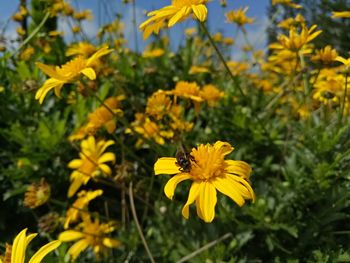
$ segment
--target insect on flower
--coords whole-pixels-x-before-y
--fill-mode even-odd
[[[195,161],[194,157],[193,157],[183,144],[181,143],[177,150],[176,155],[176,165],[181,167],[180,168],[179,170],[182,172],[190,172],[191,168],[191,161]]]

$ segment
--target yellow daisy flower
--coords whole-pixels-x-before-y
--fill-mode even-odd
[[[82,149],[79,155],[81,159],[75,159],[71,161],[68,165],[68,167],[74,170],[71,175],[71,184],[68,191],[68,197],[73,196],[82,184],[87,184],[90,179],[97,177],[100,175],[110,175],[112,172],[110,167],[104,163],[109,162],[114,163],[116,158],[114,153],[110,152],[105,152],[106,148],[115,143],[111,140],[106,141],[102,140],[96,142],[95,138],[93,136],[89,136],[87,139],[82,141],[81,145]]]
[[[245,9],[241,8],[237,10],[232,10],[226,13],[227,22],[229,22],[237,24],[238,26],[242,26],[246,24],[252,24],[254,21],[254,19],[246,16],[246,13],[248,9],[248,7],[243,8]]]
[[[336,50],[334,49],[329,45],[328,45],[322,49],[318,50],[316,50],[315,55],[311,57],[311,59],[313,62],[317,62],[319,61],[326,65],[328,65],[335,61],[338,56],[338,54]]]
[[[171,27],[177,23],[187,19],[189,15],[193,13],[195,18],[202,22],[206,20],[207,14],[207,9],[205,5],[208,0],[172,0],[172,4],[168,6],[162,8],[158,10],[153,11],[147,14],[151,17],[140,25],[140,29],[144,32],[144,39],[146,39],[153,33],[158,34],[160,29],[165,26],[165,21],[168,21],[167,27]]]
[[[66,215],[66,219],[64,224],[64,228],[67,229],[68,228],[70,223],[75,222],[78,220],[83,212],[82,212],[88,205],[92,200],[103,194],[103,191],[99,189],[100,190],[90,191],[81,191],[78,193],[78,197],[71,207],[67,210]]]
[[[102,253],[106,253],[108,248],[115,248],[120,246],[120,241],[108,237],[108,234],[114,231],[115,229],[114,225],[110,223],[100,223],[98,218],[92,221],[89,215],[85,215],[83,218],[83,222],[78,226],[78,230],[69,230],[62,232],[59,236],[59,240],[63,242],[69,242],[77,240],[77,242],[69,248],[68,252],[74,260],[85,250],[90,246],[93,250],[94,254],[98,257]]]
[[[251,171],[251,167],[246,163],[242,161],[230,160],[224,160],[225,156],[232,152],[234,148],[227,142],[218,141],[213,145],[208,144],[206,145],[201,144],[197,148],[193,148],[188,159],[191,164],[185,168],[180,166],[179,162],[176,158],[166,157],[158,159],[154,166],[155,174],[176,174],[166,184],[164,190],[165,194],[169,199],[173,198],[177,184],[185,180],[189,179],[193,181],[189,194],[188,199],[182,210],[182,215],[187,219],[189,216],[189,207],[192,203],[196,202],[197,215],[203,220],[208,223],[214,219],[215,215],[215,208],[217,201],[217,194],[216,190],[228,196],[240,206],[243,206],[245,199],[255,200],[255,194],[249,183],[249,178]]]
[[[6,250],[6,256],[11,258],[10,262],[15,263],[24,263],[25,261],[26,249],[29,244],[33,238],[35,238],[37,234],[36,233],[28,235],[27,237],[26,233],[27,229],[24,229],[18,234],[14,240],[14,241],[11,248],[11,246],[7,246]],[[55,240],[41,247],[31,258],[28,263],[40,263],[46,255],[60,246],[61,242],[57,240]],[[12,251],[10,252],[8,254],[8,251]]]
[[[210,107],[214,107],[221,98],[224,97],[225,93],[222,91],[221,91],[215,86],[211,84],[209,84],[204,86],[200,92],[200,96],[207,102]]]
[[[320,34],[323,32],[321,30],[315,31],[315,30],[317,26],[313,25],[309,30],[306,26],[303,26],[302,30],[299,34],[296,29],[297,28],[292,27],[289,32],[289,36],[284,35],[280,35],[278,38],[279,44],[272,44],[271,43],[270,48],[277,49],[287,49],[295,52],[301,50],[306,44],[310,42],[314,39]]]
[[[38,62],[36,64],[42,71],[50,77],[44,84],[37,92],[34,98],[38,100],[41,105],[49,90],[53,89],[57,97],[60,97],[61,89],[64,84],[74,82],[78,78],[80,74],[87,76],[91,80],[96,79],[96,74],[93,68],[92,69],[92,64],[96,62],[96,60],[105,55],[113,51],[107,47],[103,47],[93,54],[90,58],[86,59],[81,56],[77,57],[60,67],[56,66],[56,67],[51,66]]]

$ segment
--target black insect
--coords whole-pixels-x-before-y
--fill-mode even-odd
[[[180,169],[178,169],[182,172],[190,172],[191,168],[191,161],[195,161],[194,157],[190,154],[184,146],[185,145],[181,144],[176,153],[176,165],[180,166]]]

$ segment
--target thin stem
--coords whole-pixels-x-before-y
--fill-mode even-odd
[[[212,247],[226,239],[230,238],[232,237],[232,233],[226,233],[226,234],[219,238],[205,245],[188,255],[184,257],[177,261],[175,262],[178,263],[182,263],[188,261],[199,254],[206,250],[207,250]]]
[[[40,23],[32,32],[22,43],[18,48],[11,56],[11,57],[15,55],[31,40],[40,30],[44,25],[48,18],[49,18],[50,14],[48,11]]]
[[[135,46],[135,50],[137,54],[139,52],[138,43],[138,38],[137,34],[138,32],[137,28],[136,13],[136,0],[133,0],[132,3],[132,17],[133,15],[132,19],[134,35]]]
[[[203,22],[200,22],[200,25],[203,30],[207,36],[209,40],[209,41],[215,50],[218,56],[225,68],[227,72],[230,76],[232,80],[235,84],[237,88],[243,97],[246,98],[246,96],[241,88],[238,80],[237,77],[234,76],[227,64],[222,54],[212,38],[206,26]]]
[[[345,75],[345,86],[344,93],[343,102],[341,106],[342,106],[341,108],[341,112],[339,122],[341,125],[342,121],[344,115],[345,107],[347,96],[348,90],[347,92],[348,76],[348,72],[346,72]]]
[[[155,263],[155,261],[149,248],[145,238],[142,232],[142,230],[138,220],[136,211],[133,196],[133,194],[132,181],[129,185],[129,197],[132,214],[138,231],[143,244],[145,248],[151,262],[154,263]]]

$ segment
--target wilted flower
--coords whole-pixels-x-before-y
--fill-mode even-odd
[[[46,203],[50,197],[51,191],[50,185],[48,184],[44,178],[43,178],[37,183],[33,183],[29,185],[25,194],[24,202],[24,206],[28,207],[32,209],[33,209],[42,205]]]

